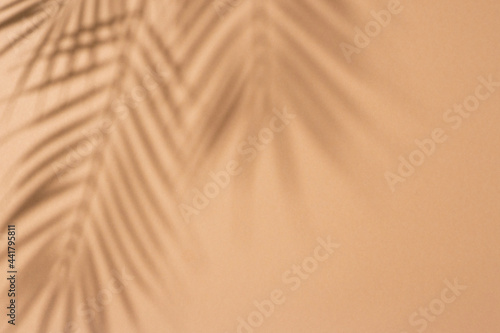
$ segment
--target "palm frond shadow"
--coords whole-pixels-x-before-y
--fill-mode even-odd
[[[137,187],[128,180],[144,176],[130,150],[125,154],[114,154],[113,159],[131,161],[134,169],[126,168],[118,162],[118,172],[106,173],[110,183],[104,195],[98,181],[102,173],[95,172],[106,162],[104,154],[111,139],[107,136],[103,137],[102,147],[88,158],[89,172],[78,179],[60,180],[50,167],[66,155],[68,145],[75,147],[85,139],[77,134],[108,114],[113,100],[126,89],[125,80],[133,81],[143,74],[131,60],[128,53],[137,44],[132,30],[139,28],[145,8],[127,9],[121,1],[108,4],[119,13],[101,22],[97,13],[93,23],[84,22],[82,13],[88,12],[89,1],[81,1],[74,11],[67,11],[62,22],[52,23],[40,40],[20,77],[7,109],[14,109],[14,102],[26,94],[48,95],[59,88],[68,94],[63,101],[47,107],[44,101],[40,106],[41,112],[31,122],[3,135],[3,140],[8,141],[25,132],[41,128],[47,132],[22,154],[17,164],[22,168],[15,173],[8,209],[2,214],[2,221],[23,225],[32,222],[33,215],[50,207],[57,207],[47,218],[40,221],[28,236],[27,240],[44,239],[35,243],[39,251],[27,260],[26,274],[37,277],[24,290],[37,300],[25,308],[27,316],[36,305],[48,309],[37,328],[40,333],[55,328],[61,329],[76,316],[78,301],[72,290],[47,292],[51,288],[41,281],[55,277],[55,286],[60,278],[73,277],[71,284],[80,289],[79,295],[96,296],[109,272],[119,264],[133,272],[140,272],[136,280],[151,297],[158,292],[150,277],[157,277],[159,282],[164,274],[152,259],[165,252],[163,245],[166,238],[173,242],[179,241],[177,232],[167,221],[173,219],[162,201],[166,199],[153,194],[146,181],[141,182],[141,192],[153,206],[154,216],[141,207],[145,200],[137,196]],[[105,313],[88,323],[87,330],[101,333],[108,326]],[[133,325],[136,321],[132,300],[126,292],[120,295]],[[3,29],[26,17],[29,9],[24,9],[0,23]],[[85,84],[99,79],[96,73],[103,69],[108,70],[112,68],[115,73],[111,79],[101,80],[99,86]],[[101,48],[113,46],[118,50],[113,58],[102,61],[97,60]],[[98,253],[83,240],[85,231],[100,238],[96,245],[102,252]],[[132,149],[129,140],[130,133],[122,133],[122,124],[114,118],[118,130],[114,132],[123,139],[127,148]],[[67,309],[66,320],[58,323],[52,311],[59,305]],[[66,196],[79,193],[81,199],[71,204],[59,204]],[[74,62],[85,52],[87,56],[86,67],[75,69]],[[135,134],[141,136],[147,150],[153,145],[144,134],[147,130],[139,128]],[[57,240],[53,229],[62,226],[66,224],[63,242]],[[172,181],[163,176],[165,194],[172,193],[174,188]],[[77,42],[83,33],[92,35],[94,42],[83,44]],[[96,230],[107,223],[106,231],[116,230],[105,238]],[[127,260],[127,255],[134,258],[138,253],[149,265]],[[139,124],[141,120],[136,118],[141,109],[131,108],[129,116]],[[108,38],[96,41],[98,31],[108,30]],[[62,50],[58,46],[65,40],[73,40],[73,45]],[[35,68],[44,67],[42,79],[36,81]],[[56,74],[62,58],[67,62],[65,69]],[[181,286],[182,279],[178,278],[175,285],[167,286],[172,290]],[[81,83],[81,87],[72,96],[70,87]],[[98,106],[87,110],[81,108],[97,101]],[[6,53],[16,46],[15,42],[4,49]],[[55,242],[63,245],[58,250],[51,246]],[[3,120],[8,122],[10,114],[3,114]],[[71,24],[77,24],[73,31],[67,29]],[[50,252],[57,253],[55,260],[51,259]],[[78,269],[75,265],[76,261],[84,267]],[[90,221],[94,230],[87,231]],[[102,102],[105,93],[109,102]],[[93,1],[94,7],[103,2]],[[156,157],[155,152],[149,151],[150,156]],[[2,9],[17,7],[13,4]],[[96,211],[105,216],[95,216]],[[153,164],[159,173],[158,164]],[[140,221],[150,226],[141,226]],[[37,9],[34,4],[30,10]]]
[[[180,218],[177,207],[182,194],[224,157],[219,153],[259,129],[275,108],[288,107],[298,115],[300,126],[331,158],[340,170],[342,166],[333,149],[343,134],[332,108],[347,109],[353,101],[331,91],[341,91],[346,82],[340,82],[335,72],[342,71],[338,53],[333,52],[331,40],[339,37],[336,26],[341,17],[339,11],[347,10],[325,0],[298,3],[281,0],[246,2],[221,20],[210,1],[171,1],[163,8],[151,1],[92,0],[61,3],[56,12],[0,49],[0,57],[13,51],[25,37],[35,33],[39,37],[16,83],[13,95],[5,102],[7,111],[0,115],[3,124],[8,124],[18,101],[29,96],[37,96],[37,112],[29,122],[4,131],[0,136],[0,144],[7,144],[28,133],[34,138],[1,180],[2,184],[12,183],[7,208],[1,214],[2,225],[15,223],[29,230],[23,237],[24,247],[31,249],[23,273],[32,277],[23,291],[34,299],[24,310],[26,318],[32,314],[39,332],[60,329],[67,323],[78,318],[78,304],[86,297],[95,297],[114,269],[123,268],[135,273],[141,292],[154,298],[178,294],[192,282],[187,264],[183,260],[183,249],[190,248],[203,261],[203,250],[196,237]],[[299,183],[295,181],[294,133],[288,133],[272,148],[280,151],[276,169],[288,171],[279,174],[289,200],[299,200]],[[39,11],[47,1],[12,0],[0,8],[0,33],[5,33]],[[101,127],[106,119],[113,125],[113,130],[103,134],[99,145],[75,166],[67,166],[68,151],[77,150],[88,138],[81,133]],[[83,325],[90,332],[106,332],[112,324],[105,311]],[[125,291],[119,295],[121,311],[128,314],[131,325],[139,322],[131,295]],[[253,198],[251,189],[244,199],[236,196],[235,201],[250,205]],[[249,168],[246,185],[253,185],[256,169]],[[251,235],[251,225],[237,225],[241,234]],[[66,169],[62,179],[53,168],[61,163]],[[153,88],[145,89],[145,76],[154,78]],[[67,309],[62,319],[53,311],[58,306]],[[356,78],[343,72],[342,79],[354,82]],[[47,310],[43,317],[36,317],[36,308]],[[136,94],[136,101],[123,101],[124,97]],[[170,10],[169,19],[157,19]],[[118,114],[116,105],[128,111]],[[65,292],[56,289],[59,284],[64,285]],[[170,279],[165,283],[166,270]]]

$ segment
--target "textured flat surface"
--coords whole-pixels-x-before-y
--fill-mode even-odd
[[[414,333],[500,333],[500,240],[499,170],[500,87],[500,1],[273,0],[155,1],[96,0],[38,1],[7,0],[0,5],[0,225],[1,332],[38,333],[88,332],[103,333]],[[15,298],[9,295],[8,225],[16,225]],[[8,323],[9,300],[16,300],[15,326]]]

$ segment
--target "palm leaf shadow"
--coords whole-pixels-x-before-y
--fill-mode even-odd
[[[181,251],[170,251],[174,245],[181,249],[194,247],[201,258],[201,249],[178,216],[177,205],[179,194],[190,188],[195,179],[221,157],[217,152],[259,129],[275,107],[288,106],[299,115],[302,128],[339,164],[331,150],[339,138],[331,135],[332,127],[339,129],[332,108],[353,103],[329,92],[332,88],[343,89],[334,71],[340,70],[338,55],[331,50],[331,40],[339,37],[335,31],[340,9],[326,0],[305,4],[277,0],[248,2],[222,19],[216,15],[211,1],[169,1],[172,20],[152,19],[149,13],[160,11],[154,1],[142,1],[139,5],[117,0],[80,0],[62,4],[52,18],[47,18],[0,49],[0,56],[10,53],[30,34],[40,35],[19,77],[2,119],[8,123],[18,100],[35,94],[38,108],[33,120],[0,134],[0,143],[8,143],[30,132],[35,138],[1,181],[12,184],[7,208],[2,214],[2,225],[15,223],[30,229],[22,241],[37,248],[26,261],[24,274],[32,276],[24,292],[37,299],[24,309],[26,317],[38,306],[53,312],[56,304],[67,309],[63,320],[51,312],[34,319],[40,332],[62,327],[77,317],[77,307],[82,297],[95,296],[101,289],[112,268],[123,267],[137,273],[137,280],[142,292],[153,297],[160,295],[159,288],[166,288],[168,296],[180,291],[187,272],[172,268],[172,280],[164,286],[164,266],[179,259]],[[115,128],[110,134],[103,134],[99,146],[75,167],[69,166],[61,180],[53,169],[54,165],[64,163],[69,151],[78,149],[87,139],[81,132],[101,127],[104,119],[110,120]],[[7,13],[0,21],[0,33],[9,31],[27,17],[34,17],[46,1],[12,0],[0,9],[0,14]],[[297,194],[294,177],[296,160],[290,135],[277,143],[277,169],[289,171],[280,174],[291,198]],[[140,101],[119,104],[128,110],[124,115],[115,111],[116,101],[144,87],[145,73],[154,73],[155,89],[141,89]],[[91,332],[106,332],[111,323],[105,312],[84,325]],[[124,291],[120,303],[131,324],[138,321],[133,299]],[[67,278],[67,293],[57,292],[54,286]],[[44,280],[55,276],[54,284],[45,287]],[[323,29],[330,31],[332,35],[318,33]],[[238,225],[249,232],[252,226]]]
[[[29,123],[13,130],[2,137],[6,141],[13,140],[16,136],[42,127],[46,133],[21,155],[17,165],[22,165],[21,170],[16,170],[9,205],[2,217],[2,221],[23,225],[32,222],[33,214],[49,207],[57,207],[52,215],[41,221],[27,239],[43,239],[36,254],[27,261],[26,275],[36,276],[26,288],[26,293],[39,298],[51,287],[41,288],[42,281],[50,276],[75,276],[70,285],[80,289],[80,294],[89,296],[98,294],[108,271],[120,263],[129,270],[142,272],[136,279],[151,296],[154,292],[151,276],[162,277],[157,264],[151,261],[154,251],[162,253],[160,246],[166,239],[160,236],[170,229],[170,240],[175,241],[177,236],[170,226],[159,219],[169,220],[171,215],[158,201],[154,202],[156,226],[144,229],[131,217],[135,212],[144,223],[152,219],[140,205],[124,207],[129,200],[139,202],[125,173],[124,167],[110,185],[111,195],[101,199],[102,213],[109,218],[109,222],[121,221],[126,237],[132,242],[125,245],[126,238],[101,239],[98,244],[106,257],[94,252],[81,238],[92,211],[98,189],[98,176],[92,169],[100,169],[104,161],[101,149],[87,159],[91,166],[88,175],[75,180],[58,181],[57,175],[50,171],[51,165],[65,156],[66,146],[57,143],[60,138],[81,131],[110,113],[111,102],[107,102],[82,113],[82,108],[106,94],[108,101],[113,101],[125,88],[124,81],[142,75],[144,70],[139,71],[129,58],[128,51],[136,45],[133,29],[137,29],[144,19],[144,6],[130,10],[122,2],[108,1],[79,1],[72,11],[65,7],[60,7],[62,22],[52,22],[41,38],[19,79],[12,98],[8,102],[8,109],[14,109],[16,100],[30,93],[38,93],[41,112]],[[42,305],[52,312],[58,303],[66,308],[66,320],[58,323],[50,311],[40,320],[37,329],[41,332],[47,332],[49,328],[64,329],[64,325],[75,318],[77,303],[73,293],[60,291],[56,294],[54,289],[46,298],[29,304]],[[66,232],[67,238],[55,260],[49,260],[55,238],[39,235],[53,232],[53,226],[64,221],[67,225]],[[91,82],[102,67],[109,71],[111,67],[115,67],[112,79],[99,86],[84,84],[71,96],[69,86]],[[6,28],[36,10],[37,5],[33,4],[28,8],[24,8],[0,23],[0,28]],[[43,97],[58,88],[70,95],[57,105],[47,106]],[[127,262],[123,256],[130,253],[131,246],[151,264],[138,269],[134,262]],[[87,329],[101,333],[107,326],[105,313],[88,324]],[[98,61],[100,48],[114,46],[118,51],[112,60]],[[84,33],[97,39],[97,34],[105,30],[109,36],[105,39],[85,44],[79,43],[78,39]],[[82,192],[76,205],[54,204],[62,197],[67,195]],[[133,324],[136,320],[131,298],[124,292],[121,297]],[[76,276],[74,261],[75,256],[80,257],[86,271],[85,276]],[[73,65],[82,54],[87,54],[87,66],[76,71]],[[97,10],[103,4],[109,4],[109,17],[103,19]],[[43,66],[45,75],[37,82],[34,73],[36,66]],[[86,138],[72,135],[70,145],[77,146]],[[68,63],[62,73],[55,74],[62,57]],[[59,46],[65,40],[73,41],[72,47],[61,50]],[[6,53],[16,46],[17,39],[4,49]],[[143,192],[150,199],[154,196],[146,186]],[[173,191],[172,184],[165,184],[166,194]],[[18,1],[1,9],[15,8]],[[110,138],[104,137],[101,145],[106,146]],[[25,309],[27,316],[33,307],[29,305]],[[120,255],[116,249],[129,249]],[[4,114],[3,119],[8,121],[11,114]],[[128,191],[127,195],[119,187],[123,185]],[[133,118],[138,110],[132,108],[131,113]],[[107,205],[112,205],[118,209],[107,209]],[[97,258],[104,258],[104,264],[98,262]],[[150,142],[145,144],[146,148],[152,146]],[[113,223],[108,223],[113,230]],[[147,230],[146,235],[140,230]],[[39,263],[44,263],[42,270]],[[114,249],[108,243],[114,244]]]

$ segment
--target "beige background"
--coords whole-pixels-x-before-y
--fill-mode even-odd
[[[253,301],[266,299],[275,288],[286,290],[286,301],[254,332],[375,333],[417,332],[407,317],[439,296],[446,280],[456,279],[468,287],[425,331],[431,333],[500,333],[500,288],[498,284],[500,247],[499,164],[500,89],[494,93],[455,131],[442,118],[444,112],[475,92],[478,76],[500,78],[500,3],[496,1],[400,1],[404,9],[348,64],[338,44],[353,42],[355,26],[362,27],[371,20],[370,11],[387,8],[387,1],[251,0],[235,1],[223,18],[218,16],[212,1],[173,1],[164,9],[146,1],[145,17],[133,16],[139,4],[109,0],[75,5],[49,20],[58,20],[61,31],[71,32],[126,13],[127,21],[95,29],[95,38],[117,35],[118,41],[77,48],[53,61],[40,55],[16,107],[3,101],[2,114],[13,113],[1,123],[2,143],[0,150],[2,244],[6,243],[5,225],[15,223],[18,230],[18,326],[9,328],[3,315],[0,332],[62,332],[63,324],[77,319],[79,332],[196,332],[211,333],[236,332],[239,316],[246,317],[254,310]],[[178,204],[191,202],[193,188],[201,188],[209,179],[208,172],[221,170],[229,160],[243,158],[237,151],[238,143],[269,124],[273,109],[285,107],[297,117],[202,211],[188,225],[179,214]],[[96,151],[58,181],[51,165],[65,158],[68,147],[84,138],[81,131],[99,126],[118,94],[142,85],[141,76],[154,62],[165,74],[158,85],[123,118]],[[416,147],[413,140],[428,138],[435,128],[443,128],[449,138],[403,183],[392,192],[384,177],[385,171],[396,172],[399,154],[407,157]],[[317,245],[316,238],[329,236],[342,246],[292,293],[282,279],[282,273],[309,256]],[[124,269],[135,277],[89,324],[80,323],[79,306],[106,286],[114,269]],[[40,29],[20,56],[10,52],[0,57],[3,97],[9,96],[44,33]],[[100,69],[29,92],[47,77],[68,74],[68,62],[81,65],[106,64]],[[37,123],[40,113],[51,114],[60,101],[72,99],[96,85],[100,94]],[[35,153],[29,150],[50,137]],[[6,245],[1,245],[3,271]],[[8,300],[2,290],[2,307]],[[21,125],[24,130],[8,136]],[[57,43],[47,41],[47,50]]]

